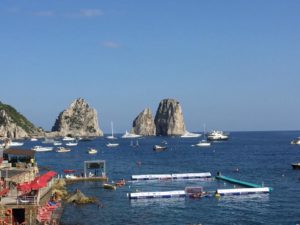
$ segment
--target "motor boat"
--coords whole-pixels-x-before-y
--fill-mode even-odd
[[[168,148],[166,146],[156,145],[154,145],[153,148],[153,150],[158,152],[166,150]]]
[[[135,133],[130,133],[126,130],[125,134],[121,137],[124,138],[137,138],[141,137],[141,135],[133,134]]]
[[[95,149],[91,148],[88,150],[88,154],[96,154],[97,152],[97,150]]]
[[[109,143],[105,145],[108,147],[118,147],[119,145],[119,143]]]
[[[69,137],[67,136],[62,139],[64,141],[74,141],[76,139],[73,137]]]
[[[37,152],[43,152],[52,151],[53,149],[53,147],[38,146],[35,146],[31,149]]]
[[[300,145],[300,137],[297,138],[291,141],[291,145],[292,144]]]
[[[51,144],[55,142],[55,140],[50,138],[45,138],[43,142],[41,143],[46,144]]]
[[[76,142],[70,142],[66,143],[66,146],[77,146],[79,144]]]
[[[72,149],[62,147],[58,147],[56,151],[56,152],[61,153],[70,152],[71,150]]]
[[[30,141],[34,142],[39,140],[36,138],[31,138]]]
[[[293,169],[300,169],[300,162],[296,163],[293,163],[292,166]]]
[[[201,134],[196,133],[192,133],[188,131],[184,131],[186,132],[181,136],[179,137],[184,138],[196,138],[201,136]]]
[[[211,143],[204,139],[202,140],[196,144],[196,146],[201,147],[207,147],[211,146]]]
[[[223,131],[213,130],[213,131],[207,134],[207,139],[211,141],[220,140],[228,140],[229,136],[229,135],[224,133]]]
[[[55,141],[53,144],[54,146],[58,146],[62,145],[62,142]]]
[[[66,174],[65,177],[67,179],[77,179],[78,177],[72,174]]]

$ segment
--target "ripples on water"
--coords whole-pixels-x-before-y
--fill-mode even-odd
[[[101,188],[101,183],[90,182],[73,184],[68,187],[71,191],[78,188],[89,196],[95,196],[104,204],[104,208],[99,208],[94,204],[81,206],[71,205],[66,206],[62,220],[65,225],[78,224],[105,224],[109,225],[118,224],[148,225],[153,224],[163,224],[167,225],[180,224],[295,224],[300,222],[300,183],[298,179],[300,171],[292,170],[290,162],[300,161],[300,146],[290,145],[292,139],[299,136],[299,132],[237,132],[231,134],[231,139],[226,142],[213,143],[210,148],[199,148],[190,146],[196,143],[198,139],[163,138],[159,137],[145,138],[139,140],[140,148],[130,148],[130,140],[118,139],[121,147],[109,149],[105,147],[107,140],[100,138],[90,142],[80,142],[78,146],[73,148],[72,152],[63,154],[54,152],[36,154],[39,165],[47,166],[62,174],[62,169],[73,169],[82,170],[84,160],[97,159],[105,159],[107,164],[107,173],[110,180],[129,179],[132,174],[171,173],[200,172],[210,171],[214,176],[218,170],[228,176],[247,181],[273,187],[274,191],[270,194],[239,196],[227,196],[218,200],[212,197],[195,200],[184,198],[137,200],[129,201],[126,194],[137,190],[146,191],[182,190],[187,186],[200,185],[211,192],[219,188],[232,188],[232,184],[227,184],[221,181],[164,181],[138,182],[128,183],[125,187],[119,188],[115,191],[109,191]],[[152,150],[153,144],[158,144],[167,139],[169,148],[167,151],[158,153]],[[88,155],[86,151],[88,147],[98,148],[98,154],[94,156]],[[141,166],[136,165],[137,160],[142,162]],[[30,147],[33,143],[28,142],[25,146]],[[234,172],[237,167],[240,172]]]

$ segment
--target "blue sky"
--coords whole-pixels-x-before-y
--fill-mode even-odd
[[[300,124],[299,86],[300,80],[300,1],[255,1],[205,1],[195,0],[181,1],[177,0],[127,1],[73,0],[0,0],[0,75],[1,79],[0,100],[13,106],[37,125],[47,129],[51,128],[59,112],[66,108],[76,97],[83,97],[98,111],[100,126],[107,133],[110,129],[110,121],[113,120],[116,131],[121,132],[130,128],[134,117],[146,107],[150,107],[154,115],[161,98],[175,98],[181,102],[187,128],[192,131],[201,131],[205,122],[207,129],[220,129],[232,131],[263,130],[299,130]]]

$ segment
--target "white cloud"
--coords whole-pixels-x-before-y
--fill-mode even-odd
[[[83,17],[87,18],[96,17],[104,15],[103,11],[99,9],[80,9],[79,12],[73,12],[65,14],[65,16],[70,17]]]
[[[113,41],[104,41],[103,43],[102,41],[102,46],[106,47],[107,48],[113,48],[114,49],[119,48],[122,46],[118,43]]]

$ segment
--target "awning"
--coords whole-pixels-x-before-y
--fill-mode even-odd
[[[37,190],[39,189],[47,186],[47,184],[57,173],[53,171],[50,171],[42,175],[37,177],[32,181],[29,183],[24,183],[17,186],[18,190],[23,191]]]

